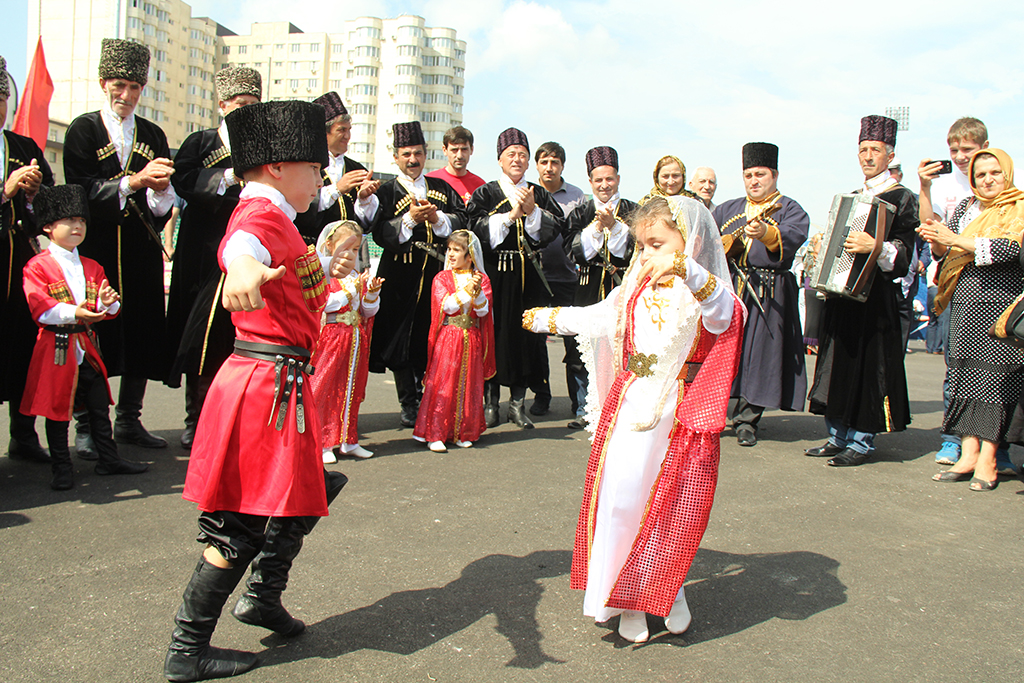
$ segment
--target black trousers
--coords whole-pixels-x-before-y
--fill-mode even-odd
[[[85,359],[79,366],[77,387],[74,402],[75,413],[82,412],[89,427],[100,463],[112,463],[119,460],[117,448],[112,436],[108,388],[106,379]],[[68,438],[69,421],[57,421],[46,418],[47,441],[51,451],[51,456],[55,462],[70,461]]]

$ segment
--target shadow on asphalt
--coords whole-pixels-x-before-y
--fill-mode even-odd
[[[846,602],[846,587],[837,577],[839,562],[821,554],[802,551],[779,553],[742,555],[703,549],[698,551],[687,577],[686,596],[693,618],[691,628],[681,636],[668,633],[661,618],[648,618],[652,639],[644,646],[663,644],[683,647],[733,635],[774,618],[789,620],[802,620]],[[602,638],[618,647],[635,647],[613,631]],[[618,620],[614,618],[606,625],[617,630]]]
[[[269,649],[259,655],[262,667],[311,658],[331,659],[364,649],[408,655],[428,647],[468,627],[489,614],[497,619],[497,631],[507,638],[516,655],[505,666],[535,670],[546,663],[563,663],[544,653],[541,644],[542,636],[536,618],[537,607],[544,589],[539,580],[568,574],[571,566],[571,550],[548,550],[534,552],[522,557],[495,554],[484,557],[468,565],[459,578],[441,587],[397,592],[368,606],[309,625],[305,635],[293,642],[272,634],[262,641]]]

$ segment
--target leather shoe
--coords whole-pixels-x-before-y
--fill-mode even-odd
[[[414,406],[403,406],[401,410],[400,423],[402,427],[413,427],[415,426],[418,414],[418,409]]]
[[[75,440],[75,447],[78,457],[83,460],[90,461],[98,461],[98,454],[94,446],[90,433],[80,434],[76,433]]]
[[[70,490],[73,486],[73,468],[69,460],[56,466],[54,474],[50,484],[51,489],[58,491]]]
[[[48,451],[37,442],[33,444],[23,443],[18,441],[12,437],[9,444],[8,455],[11,459],[36,462],[41,463],[50,463],[51,459]]]
[[[534,425],[527,415],[524,409],[524,400],[521,399],[517,400],[510,400],[509,404],[507,421],[515,424],[519,427],[525,429],[533,429]]]
[[[870,454],[864,453],[860,453],[849,448],[845,448],[838,454],[828,460],[827,465],[835,467],[858,466],[869,460]]]
[[[588,423],[585,417],[578,416],[571,421],[567,423],[567,427],[571,429],[581,430],[586,428]]]
[[[96,465],[94,470],[97,475],[132,474],[138,474],[148,471],[149,464],[122,459],[109,463],[105,463],[101,462]]]
[[[545,399],[537,397],[539,398],[535,398],[529,409],[529,414],[536,416],[542,416],[547,414],[550,410],[550,398]]]
[[[499,410],[497,406],[489,404],[484,406],[484,412],[485,424],[487,428],[496,428],[499,424]]]
[[[115,423],[113,435],[114,441],[120,444],[135,445],[145,448],[157,449],[158,448],[166,448],[169,443],[164,438],[150,434],[138,420],[127,425]]]
[[[827,442],[823,445],[805,450],[805,455],[812,457],[831,457],[837,455],[846,449],[845,448],[831,444],[831,442]]]
[[[188,424],[180,436],[180,444],[184,449],[191,450],[195,436],[196,426]]]
[[[736,431],[738,445],[745,447],[751,447],[757,444],[756,432],[751,427],[739,427]]]

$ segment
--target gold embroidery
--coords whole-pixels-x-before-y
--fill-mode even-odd
[[[522,326],[524,329],[532,331],[535,319],[537,313],[543,309],[539,308],[532,308],[524,311],[523,316]]]
[[[685,280],[687,271],[686,270],[686,259],[685,254],[681,251],[676,251],[674,255],[672,272],[675,275]]]
[[[653,324],[657,325],[659,331],[661,331],[663,325],[667,322],[664,317],[664,308],[672,303],[669,299],[658,295],[657,291],[652,291],[649,298],[645,293],[641,299],[651,316],[651,320]]]
[[[321,308],[324,302],[319,300],[326,289],[326,281],[322,265],[313,245],[309,245],[305,254],[295,260],[295,268],[296,274],[299,279],[303,297],[310,311],[316,311]]]
[[[627,369],[638,377],[645,377],[652,376],[654,373],[651,367],[658,362],[658,358],[656,354],[649,354],[638,353],[630,355],[627,366]]]
[[[60,282],[47,283],[47,288],[51,297],[61,303],[73,303],[73,299],[70,291],[65,281],[61,280]]]
[[[705,301],[716,290],[718,283],[714,275],[709,274],[708,279],[704,286],[694,293],[694,297],[701,302]]]
[[[548,329],[549,333],[553,335],[557,334],[556,316],[561,312],[561,307],[555,307],[551,312],[549,316],[548,323]]]
[[[101,148],[96,152],[98,159],[101,161],[116,153],[116,148],[112,141],[111,143]]]

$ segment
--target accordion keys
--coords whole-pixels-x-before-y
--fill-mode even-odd
[[[818,291],[862,302],[866,300],[877,271],[877,261],[895,214],[895,207],[886,201],[862,194],[838,194],[834,198],[826,228],[823,234],[811,278],[810,285]],[[874,245],[871,252],[864,254],[854,254],[844,250],[844,242],[849,235],[856,232],[866,232],[874,238]]]

